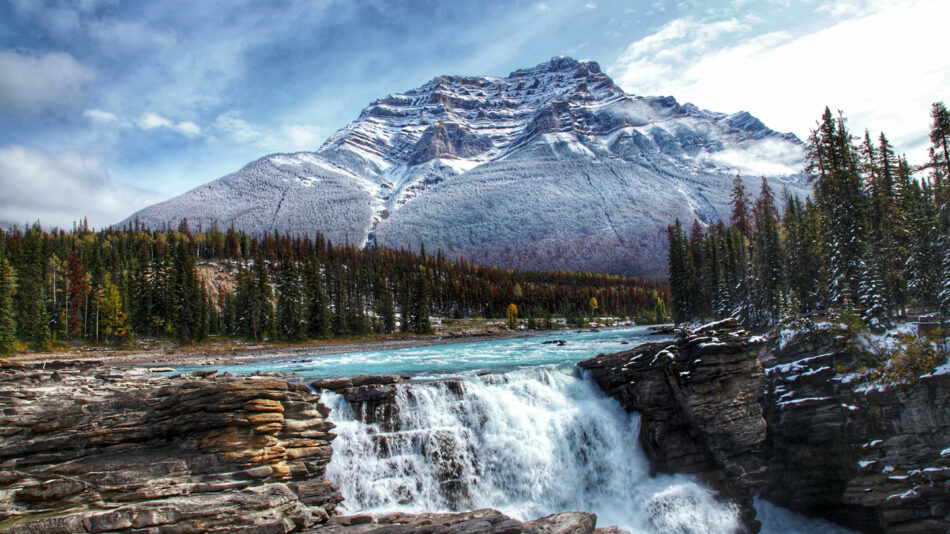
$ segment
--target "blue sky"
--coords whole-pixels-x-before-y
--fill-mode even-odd
[[[805,136],[826,104],[845,111],[854,130],[884,130],[914,161],[923,158],[930,102],[949,99],[950,67],[942,31],[950,15],[950,3],[943,0],[843,0],[835,2],[730,0],[665,2],[589,0],[558,1],[240,1],[0,0],[0,222],[66,224],[86,214],[95,226],[116,222],[139,208],[232,172],[252,160],[273,152],[313,150],[375,98],[415,87],[440,74],[501,75],[563,55],[596,60],[630,94],[665,94],[716,111],[748,110],[775,129]]]

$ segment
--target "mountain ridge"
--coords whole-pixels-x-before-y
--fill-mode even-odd
[[[805,183],[794,170],[801,168],[802,144],[794,135],[775,132],[747,112],[717,113],[672,98],[626,94],[592,61],[558,57],[534,67],[516,70],[507,77],[473,76],[438,76],[418,88],[373,100],[356,119],[330,136],[316,151],[267,155],[226,176],[133,214],[120,225],[136,221],[148,227],[172,226],[186,216],[191,223],[230,225],[258,234],[276,230],[304,234],[320,232],[336,242],[376,243],[394,247],[418,247],[422,242],[447,254],[509,267],[592,271],[662,277],[665,270],[665,226],[677,218],[709,224],[727,215],[728,195],[736,170],[766,170],[773,185],[787,187],[794,194],[805,193]]]

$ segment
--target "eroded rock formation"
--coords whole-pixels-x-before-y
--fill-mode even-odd
[[[57,363],[0,368],[0,531],[18,533],[134,531],[139,532],[287,532],[305,529],[326,521],[342,498],[334,485],[322,477],[331,455],[332,423],[325,421],[328,411],[305,386],[270,377],[235,378],[209,375],[169,377],[137,369],[114,369],[95,364]]]

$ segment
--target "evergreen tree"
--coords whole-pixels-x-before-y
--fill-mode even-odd
[[[827,107],[817,128],[810,137],[807,155],[807,170],[815,184],[816,201],[822,218],[822,227],[825,233],[825,242],[828,247],[832,296],[836,301],[853,303],[858,293],[858,286],[863,277],[862,261],[865,256],[866,239],[864,226],[866,205],[862,178],[858,168],[858,160],[851,136],[846,127],[844,118],[839,116],[836,120]]]
[[[737,174],[733,181],[733,188],[731,196],[732,210],[732,216],[731,221],[733,226],[737,228],[744,236],[749,237],[751,234],[750,213],[750,203],[745,192],[745,187],[739,174]]]
[[[413,306],[411,311],[413,327],[413,332],[419,334],[427,334],[432,332],[429,315],[430,311],[429,305],[431,296],[429,280],[427,270],[424,265],[420,265],[418,271],[415,275],[415,280],[413,290]]]
[[[306,263],[304,275],[307,307],[307,332],[310,337],[320,339],[328,337],[330,332],[330,317],[328,307],[328,299],[323,287],[323,282],[321,277],[319,260],[313,258]]]
[[[201,312],[200,308],[204,299],[201,291],[193,257],[185,240],[181,239],[178,245],[174,266],[173,287],[173,296],[177,321],[177,336],[180,343],[189,344],[193,342],[199,329],[199,324],[201,320]]]
[[[395,329],[395,313],[393,303],[392,294],[389,288],[388,280],[384,277],[379,280],[376,299],[377,307],[377,313],[380,319],[380,324],[382,332],[388,334],[392,333]]]
[[[292,253],[288,247],[284,252],[278,275],[277,323],[282,338],[291,341],[301,341],[305,335],[302,298],[300,287],[299,273]]]
[[[16,289],[16,278],[14,270],[5,257],[0,256],[0,356],[8,356],[15,350],[16,334],[16,325],[14,313],[14,296]]]
[[[773,194],[765,178],[763,176],[760,195],[756,202],[754,211],[755,225],[753,232],[753,249],[751,274],[754,280],[750,285],[751,298],[748,312],[751,319],[751,324],[766,325],[774,324],[778,321],[782,304],[782,296],[784,282],[783,261],[778,229],[778,217]]]
[[[942,173],[945,179],[950,179],[950,149],[947,148],[950,143],[950,113],[943,102],[937,102],[932,105],[931,111],[932,123],[930,134],[931,141],[936,150],[936,154],[942,154],[942,163],[946,171]]]
[[[74,341],[79,340],[82,335],[84,299],[85,293],[88,289],[85,279],[85,274],[81,260],[77,252],[74,250],[70,253],[68,268],[67,303],[67,317],[69,333],[69,337]]]
[[[692,284],[688,272],[687,250],[685,245],[686,241],[680,222],[677,218],[673,226],[668,227],[669,253],[669,278],[671,291],[673,320],[677,323],[689,322],[691,308],[689,290]]]

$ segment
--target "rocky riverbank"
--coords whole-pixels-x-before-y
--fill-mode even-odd
[[[619,354],[597,356],[580,364],[604,390],[628,410],[641,412],[640,440],[655,470],[699,474],[725,497],[739,503],[747,530],[758,531],[751,500],[754,494],[807,515],[825,518],[865,533],[950,533],[950,389],[950,375],[926,376],[912,383],[870,387],[841,365],[855,359],[829,335],[803,336],[779,348],[744,331],[735,321],[727,320],[682,334],[676,342],[647,344]]]

